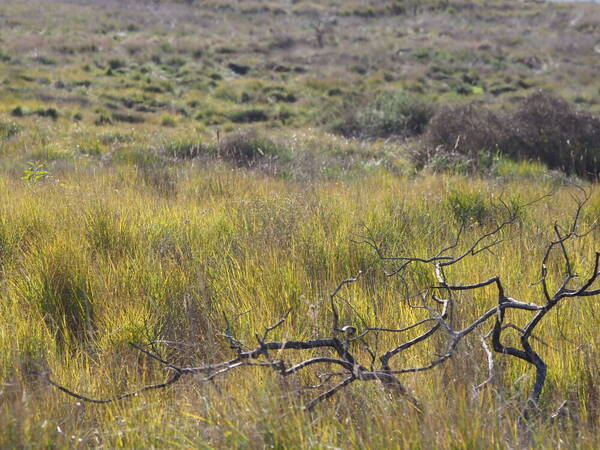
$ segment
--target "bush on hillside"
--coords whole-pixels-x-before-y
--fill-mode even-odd
[[[393,92],[383,92],[373,98],[347,98],[337,114],[337,118],[332,127],[332,131],[345,137],[362,138],[371,138],[395,136],[407,137],[422,134],[434,113],[434,108],[432,104],[417,96],[400,91]]]
[[[428,126],[424,139],[424,144],[414,155],[416,165],[419,169],[426,165],[434,158],[440,159],[443,154],[447,160],[461,159],[469,162],[468,164],[478,166],[481,152],[498,152],[501,144],[506,140],[505,119],[494,112],[471,105],[460,105],[458,106],[445,106],[439,109]]]
[[[600,170],[600,117],[587,112],[578,110],[572,105],[560,98],[542,92],[538,92],[530,96],[523,101],[518,109],[509,119],[507,126],[511,131],[510,141],[503,145],[503,150],[507,155],[521,159],[530,159],[542,161],[550,168],[562,170],[569,174],[576,174],[580,176],[596,178]]]
[[[499,113],[473,105],[449,106],[441,108],[432,119],[425,134],[423,143],[414,154],[415,163],[420,168],[439,160],[453,161],[458,159],[475,169],[480,168],[481,163],[486,161],[485,155],[503,154],[515,159],[540,161],[552,169],[558,169],[567,173],[589,178],[597,178],[600,168],[600,117],[584,111],[576,110],[572,105],[560,98],[540,91],[524,99],[512,113]]]
[[[218,152],[221,157],[239,166],[252,166],[260,160],[271,159],[276,159],[283,156],[284,152],[274,141],[263,135],[253,128],[247,128],[228,134],[219,143],[218,148]]]

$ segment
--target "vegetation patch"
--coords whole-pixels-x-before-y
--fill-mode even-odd
[[[218,146],[218,154],[224,159],[240,166],[252,166],[262,160],[271,160],[280,158],[286,156],[286,151],[280,147],[272,140],[267,137],[254,128],[247,128],[225,136]]]
[[[145,122],[145,118],[143,116],[132,114],[114,112],[112,115],[112,119],[119,122],[123,122],[133,124]]]
[[[18,134],[23,128],[13,122],[0,122],[0,140],[6,140]]]
[[[256,107],[252,107],[250,108],[246,108],[229,113],[229,117],[232,122],[237,123],[244,123],[263,122],[269,120],[269,116],[267,113],[267,111],[262,108]]]
[[[475,169],[486,163],[486,155],[499,153],[515,159],[539,161],[551,169],[561,170],[568,174],[575,174],[585,178],[596,178],[600,170],[600,116],[579,110],[561,98],[542,92],[538,92],[521,101],[513,112],[497,112],[471,104],[462,106],[445,106],[440,109],[428,126],[423,145],[415,155],[415,160],[418,166],[422,167],[437,159],[444,158],[461,160]]]
[[[215,155],[216,152],[214,146],[205,144],[199,139],[183,139],[183,138],[168,143],[164,147],[164,151],[165,155],[177,159],[192,159],[204,155]]]
[[[392,91],[375,94],[372,99],[353,96],[345,99],[342,106],[334,115],[341,117],[335,120],[331,127],[333,131],[348,137],[370,138],[395,136],[402,137],[421,135],[434,113],[435,109],[431,103],[413,94],[401,91]]]

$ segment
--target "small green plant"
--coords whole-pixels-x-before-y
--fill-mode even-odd
[[[448,195],[447,200],[447,205],[456,220],[460,223],[474,222],[478,224],[483,224],[489,214],[489,210],[487,206],[483,194],[476,192],[467,192],[456,190],[451,190]]]
[[[172,116],[166,114],[161,117],[161,125],[167,127],[174,127],[178,124],[177,123],[176,119]]]
[[[29,161],[23,173],[22,179],[34,184],[48,177],[49,171],[45,169],[47,165],[45,162],[33,161]]]

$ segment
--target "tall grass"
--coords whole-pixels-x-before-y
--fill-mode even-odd
[[[388,398],[377,385],[359,384],[319,407],[312,416],[300,411],[299,404],[308,398],[298,383],[315,383],[311,376],[281,384],[273,373],[250,368],[205,385],[192,380],[167,390],[104,406],[82,405],[45,384],[40,374],[49,369],[57,381],[99,398],[164,378],[162,369],[127,347],[126,342],[153,343],[155,349],[177,363],[197,364],[226,358],[232,350],[217,336],[224,328],[223,314],[231,318],[242,311],[253,310],[231,323],[235,335],[252,342],[254,335],[291,307],[292,318],[279,332],[280,338],[322,336],[330,318],[326,296],[340,280],[363,269],[366,277],[346,291],[339,311],[344,324],[397,326],[418,320],[422,315],[402,302],[408,285],[383,275],[383,268],[369,247],[351,243],[368,233],[390,254],[429,255],[452,240],[459,224],[451,214],[479,216],[481,202],[487,217],[471,221],[464,242],[482,233],[493,219],[492,197],[506,191],[525,200],[548,190],[546,183],[509,181],[500,186],[472,178],[429,176],[413,179],[380,174],[355,182],[299,185],[239,169],[198,169],[184,164],[177,197],[162,197],[135,172],[95,169],[94,179],[83,168],[61,178],[61,185],[47,179],[34,185],[2,174],[2,243],[10,251],[3,258],[0,293],[0,398],[0,445],[138,447],[382,447],[502,447],[519,443],[518,411],[532,378],[528,369],[512,361],[498,362],[495,384],[478,396],[471,388],[487,376],[485,356],[476,338],[464,346],[460,358],[430,373],[406,376],[403,380],[421,401],[426,413],[419,417],[409,404]],[[535,425],[532,444],[551,447],[558,434],[579,446],[597,446],[598,381],[588,372],[598,365],[598,319],[585,311],[594,311],[594,298],[564,306],[539,335],[549,346],[539,347],[550,367],[550,380],[544,394],[542,408],[550,412],[566,399],[573,414],[558,427],[544,422]],[[504,278],[509,295],[534,301],[541,293],[528,283],[536,279],[545,231],[574,208],[567,188],[524,214],[520,224],[503,236],[509,242],[470,259],[450,272],[451,279],[471,283],[498,274]],[[494,303],[492,290],[463,295],[458,306],[466,321]],[[598,245],[599,234],[593,233],[574,250],[582,260],[577,269],[584,274]],[[438,350],[434,342],[409,353],[399,364],[417,365]],[[431,274],[416,265],[406,278],[411,289],[431,282]],[[380,336],[379,347],[391,346],[397,338]]]
[[[165,369],[127,345],[130,341],[146,345],[175,364],[194,365],[230,358],[232,350],[222,336],[227,316],[234,335],[252,345],[258,333],[291,308],[291,316],[272,336],[283,339],[325,336],[331,322],[328,294],[343,279],[361,270],[365,276],[341,292],[340,321],[357,326],[405,326],[426,316],[405,299],[434,281],[428,268],[414,264],[403,279],[384,275],[395,266],[381,262],[371,248],[358,242],[373,238],[386,254],[427,256],[452,243],[462,221],[468,221],[458,252],[502,216],[496,198],[523,203],[549,190],[548,169],[595,170],[593,145],[583,153],[593,165],[572,159],[570,148],[596,142],[592,132],[582,141],[555,140],[558,121],[540,115],[525,130],[530,154],[498,153],[493,115],[442,108],[431,122],[434,107],[464,96],[498,107],[538,86],[546,86],[595,113],[600,103],[593,73],[594,17],[585,5],[540,5],[529,2],[401,1],[289,2],[277,1],[122,1],[2,0],[0,8],[0,224],[0,448],[412,448],[599,447],[600,403],[597,299],[568,303],[548,319],[535,344],[551,370],[540,407],[544,419],[566,400],[569,413],[555,421],[536,420],[525,436],[517,418],[533,379],[529,367],[497,357],[495,381],[477,395],[472,388],[487,377],[487,360],[477,335],[462,344],[458,357],[428,373],[403,376],[402,380],[424,407],[420,416],[409,403],[390,398],[377,384],[359,383],[307,414],[300,409],[315,393],[301,387],[318,383],[314,371],[283,380],[270,371],[248,367],[206,384],[194,379],[107,406],[81,403],[47,384],[45,374],[76,391],[102,398],[166,379]],[[539,262],[555,221],[562,223],[575,207],[566,187],[551,199],[520,212],[518,223],[501,235],[504,242],[449,269],[449,280],[472,283],[500,274],[509,295],[524,300],[539,300]],[[496,302],[492,288],[461,295],[456,308],[463,321],[473,318]],[[575,272],[586,275],[600,239],[596,230],[573,247]],[[597,122],[560,103],[549,102],[544,112],[562,106],[565,133],[581,134]],[[434,339],[398,358],[397,367],[421,365],[442,348]],[[415,174],[422,165],[434,171],[449,167],[464,173],[475,167],[500,178]],[[440,125],[440,142],[426,148],[404,141]],[[591,225],[600,215],[598,188],[593,186],[593,197],[581,220]],[[371,346],[381,349],[399,343],[398,336],[369,336]],[[315,25],[328,21],[323,50],[315,46]],[[415,169],[406,148],[424,150]],[[251,68],[247,75],[233,74],[230,63]],[[551,272],[561,274],[560,257],[548,263]],[[527,32],[528,40],[506,36],[508,22],[515,37]],[[223,33],[223,23],[235,24],[235,33]],[[564,71],[543,69],[558,60]],[[557,152],[550,162],[537,151]],[[510,318],[521,325],[527,312]],[[355,349],[367,366],[367,351]],[[448,152],[429,152],[442,143]],[[336,135],[312,127],[330,127]]]

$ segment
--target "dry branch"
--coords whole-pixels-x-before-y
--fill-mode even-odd
[[[256,336],[257,344],[252,347],[234,336],[230,322],[225,317],[226,329],[222,335],[229,343],[236,356],[230,360],[194,367],[180,367],[135,343],[130,343],[134,348],[159,363],[172,372],[165,382],[142,387],[132,392],[105,399],[95,399],[76,393],[47,377],[49,382],[63,392],[79,400],[96,403],[107,403],[132,397],[150,390],[164,389],[190,374],[202,374],[200,381],[208,381],[245,366],[269,368],[284,378],[310,369],[321,382],[304,388],[322,391],[304,406],[309,410],[357,381],[376,381],[389,391],[402,396],[420,411],[419,403],[397,378],[403,374],[430,371],[453,357],[461,341],[490,323],[492,329],[479,339],[487,357],[488,377],[476,387],[476,392],[494,380],[494,356],[485,340],[491,337],[493,352],[525,361],[535,369],[535,381],[524,408],[523,417],[527,418],[537,406],[547,375],[547,365],[531,344],[532,339],[547,345],[533,334],[536,329],[552,309],[563,299],[600,295],[600,289],[591,289],[599,275],[600,252],[596,253],[594,264],[588,277],[578,286],[573,285],[578,276],[573,271],[574,255],[570,254],[566,243],[586,236],[592,230],[580,231],[581,211],[590,198],[590,193],[578,187],[578,194],[573,197],[577,208],[568,227],[553,226],[556,239],[548,244],[540,265],[541,278],[534,284],[540,287],[543,300],[539,303],[521,301],[507,296],[499,275],[480,282],[466,284],[449,282],[444,269],[489,249],[503,241],[498,237],[502,231],[517,221],[519,210],[553,194],[547,194],[527,204],[510,207],[500,199],[507,217],[466,246],[466,250],[453,254],[458,249],[465,227],[461,225],[454,242],[431,257],[399,256],[387,256],[371,236],[360,242],[372,247],[383,262],[401,264],[389,274],[399,276],[412,264],[430,265],[438,283],[417,294],[423,298],[422,306],[408,305],[428,311],[428,317],[402,327],[386,326],[365,327],[359,331],[353,324],[341,324],[337,303],[340,291],[347,286],[358,281],[362,273],[340,282],[330,295],[331,322],[330,337],[305,340],[268,340],[269,336],[285,323],[292,310],[287,311],[280,319]],[[473,291],[494,285],[497,293],[496,304],[461,329],[454,329],[452,317],[457,292]],[[440,334],[446,343],[444,353],[431,356],[425,364],[404,368],[395,361],[406,350],[430,339]],[[396,335],[423,327],[422,331],[413,337],[381,352],[372,349],[364,339],[370,334],[390,333]],[[559,251],[564,264],[564,276],[559,288],[552,292],[548,282],[548,264],[550,256],[555,250]],[[521,327],[506,321],[507,310],[531,311],[534,315],[525,326]],[[503,332],[510,329],[519,332],[519,346],[510,346],[503,343]],[[290,354],[301,355],[320,349],[321,356],[306,357],[294,365],[285,358]],[[360,347],[370,355],[370,364],[360,363]],[[432,292],[443,292],[445,299]]]

